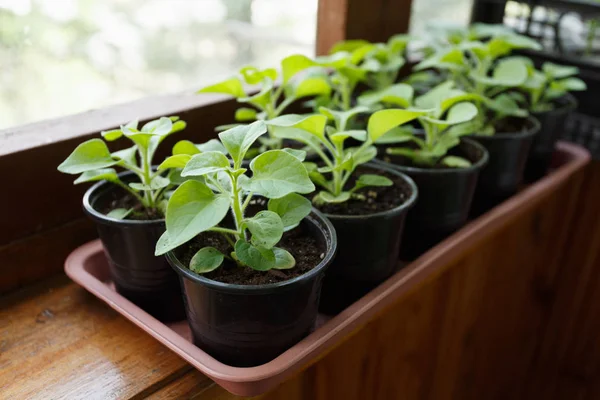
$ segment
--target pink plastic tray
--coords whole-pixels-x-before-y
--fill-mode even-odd
[[[546,196],[590,160],[589,155],[583,148],[561,142],[555,156],[555,171],[540,181],[526,188],[499,206],[471,223],[406,267],[341,313],[329,320],[320,319],[316,330],[307,337],[270,362],[259,366],[248,368],[233,367],[217,361],[192,343],[190,330],[186,321],[168,324],[160,322],[116,292],[110,280],[108,265],[99,240],[88,243],[75,250],[66,260],[65,269],[68,276],[179,355],[231,393],[243,396],[255,396],[266,392],[307,366],[344,341],[346,337],[358,328],[374,318],[389,305],[399,300],[403,295],[440,270],[453,258],[475,246],[483,238],[499,229],[516,215],[527,212],[527,206]]]

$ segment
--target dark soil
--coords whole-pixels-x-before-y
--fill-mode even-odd
[[[362,188],[354,193],[362,196],[366,199],[353,198],[343,203],[326,204],[315,206],[321,211],[327,214],[336,215],[367,215],[385,211],[395,208],[401,205],[410,198],[412,190],[410,186],[400,177],[394,174],[381,170],[365,167],[359,167],[348,181],[345,188],[347,190],[351,189],[360,175],[365,174],[375,174],[385,176],[393,181],[395,185],[382,187],[370,187]]]
[[[124,220],[145,220],[150,221],[163,219],[164,217],[158,209],[149,210],[143,207],[136,198],[121,188],[117,188],[104,195],[93,207],[98,211],[106,215],[110,212],[116,209],[121,208],[129,209],[131,208],[135,209]]]
[[[378,146],[378,158],[391,164],[411,167],[433,169],[457,169],[452,167],[449,167],[441,163],[441,158],[436,165],[429,167],[424,166],[420,164],[416,164],[408,157],[397,155],[391,155],[386,153],[387,148],[401,147],[412,148],[416,148],[416,145],[412,143],[403,144],[399,146],[397,145]],[[483,155],[478,149],[462,142],[461,143],[448,151],[447,155],[458,156],[467,159],[473,164],[477,163]]]
[[[258,285],[276,283],[286,281],[302,275],[306,273],[318,265],[324,257],[326,249],[324,244],[320,242],[312,235],[308,229],[300,225],[300,226],[284,234],[277,246],[286,250],[292,254],[296,261],[296,267],[286,270],[257,271],[247,267],[241,267],[229,259],[225,259],[223,265],[210,273],[202,274],[206,278],[225,283],[245,285]],[[221,234],[213,232],[204,232],[177,251],[177,257],[185,266],[189,265],[190,260],[197,251],[203,247],[212,246],[219,250],[224,254],[231,254],[232,248]]]

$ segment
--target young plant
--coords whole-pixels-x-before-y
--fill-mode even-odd
[[[427,167],[432,167],[440,163],[446,166],[459,168],[471,166],[470,161],[458,156],[447,155],[448,151],[460,143],[460,136],[473,132],[468,130],[453,130],[449,128],[471,121],[478,113],[477,107],[470,102],[478,97],[455,88],[453,82],[447,81],[437,86],[426,94],[413,99],[413,90],[409,85],[397,84],[380,93],[364,95],[359,99],[359,103],[371,106],[381,103],[393,106],[407,108],[421,112],[417,119],[424,131],[423,135],[417,134],[414,129],[392,129],[374,143],[389,145],[396,143],[412,142],[416,145],[416,149],[404,147],[387,149],[387,154],[401,155],[411,159],[415,164]]]
[[[270,120],[279,116],[296,100],[314,96],[328,96],[331,90],[324,71],[319,68],[316,62],[302,55],[295,54],[285,58],[281,63],[281,75],[273,67],[261,70],[251,66],[244,67],[239,72],[239,76],[233,77],[222,82],[201,89],[197,93],[219,93],[231,95],[237,99],[238,103],[246,104],[252,107],[242,107],[236,110],[235,120],[242,123],[260,120]],[[261,152],[267,149],[280,149],[282,144],[280,139],[270,136],[258,138],[262,145]],[[313,67],[317,67],[312,73],[298,74]],[[220,130],[226,129],[236,125],[229,125],[216,128]],[[258,86],[258,93],[253,94],[255,86]],[[277,85],[278,78],[282,79],[281,84]],[[250,88],[245,88],[243,84],[250,85]]]
[[[314,151],[321,159],[323,166],[312,163],[305,163],[313,182],[323,189],[312,199],[316,204],[323,203],[341,203],[347,201],[352,197],[363,199],[355,192],[363,187],[374,186],[389,186],[393,184],[391,180],[383,176],[371,174],[364,174],[358,177],[354,186],[349,189],[345,186],[357,167],[372,160],[378,153],[373,143],[391,129],[410,121],[422,114],[422,112],[405,110],[384,110],[376,112],[369,118],[367,130],[354,130],[348,129],[348,122],[354,115],[370,110],[365,107],[356,107],[348,111],[338,111],[320,107],[318,115],[301,116],[292,114],[279,117],[267,123],[274,127],[273,133],[278,137],[295,140],[303,143]],[[357,147],[344,147],[344,142],[350,138],[363,143]],[[334,126],[328,126],[328,121],[334,121]]]
[[[530,73],[528,78],[518,89],[522,92],[526,93],[526,97],[516,92],[511,95],[532,112],[543,112],[553,110],[556,106],[555,101],[571,91],[580,91],[588,89],[585,82],[580,79],[575,77],[579,72],[579,68],[572,66],[563,66],[547,62],[542,65],[542,71],[534,69],[532,61],[527,60]]]
[[[415,71],[421,71],[431,68],[436,68],[450,80],[454,81],[459,88],[474,95],[473,99],[481,111],[472,122],[461,127],[482,135],[492,135],[500,121],[509,117],[527,117],[528,111],[520,107],[518,103],[507,92],[522,85],[527,81],[529,74],[528,63],[524,57],[511,57],[503,58],[515,49],[538,49],[540,45],[526,37],[514,34],[495,37],[485,43],[478,41],[463,41],[458,45],[437,54],[423,61],[415,67]]]
[[[166,230],[157,243],[156,254],[161,255],[189,241],[202,232],[215,232],[221,235],[229,245],[229,252],[223,253],[213,247],[203,247],[192,258],[189,267],[193,272],[206,273],[214,270],[222,264],[226,257],[241,266],[263,271],[271,269],[288,269],[294,267],[295,261],[292,254],[277,246],[284,232],[297,226],[311,211],[311,202],[297,193],[311,193],[314,187],[302,162],[305,152],[298,150],[270,150],[254,158],[250,163],[251,177],[244,174],[248,171],[241,166],[245,156],[256,140],[267,132],[265,122],[257,121],[249,125],[241,125],[220,133],[219,137],[227,154],[217,151],[206,151],[195,155],[177,154],[164,161],[183,169],[181,175],[187,179],[170,197],[166,212]],[[270,199],[267,208],[253,216],[246,215],[247,207],[257,195]],[[224,220],[229,211],[233,222],[227,226]]]
[[[98,138],[91,139],[79,145],[58,167],[58,171],[69,174],[82,174],[73,182],[77,184],[87,182],[106,180],[120,186],[136,199],[143,208],[150,212],[164,214],[165,195],[174,185],[170,178],[164,175],[164,171],[154,171],[152,167],[152,161],[156,151],[161,142],[171,134],[182,130],[186,127],[186,123],[177,117],[164,117],[146,123],[138,130],[138,121],[135,120],[117,129],[101,132],[103,139],[110,142],[125,137],[134,144],[129,148],[111,153],[104,141]],[[127,184],[121,180],[113,167],[118,167],[133,172],[140,181]],[[119,208],[111,211],[107,216],[118,219],[123,219],[135,212],[135,208]]]
[[[365,83],[374,90],[378,90],[386,88],[396,82],[400,68],[405,64],[405,60],[404,56],[410,37],[407,35],[402,34],[393,36],[385,43],[372,43],[362,40],[350,40],[339,42],[331,49],[330,54],[342,52],[354,53],[354,59],[357,60],[359,55],[365,54],[363,59],[358,61],[360,61],[357,67],[366,71],[366,79]]]

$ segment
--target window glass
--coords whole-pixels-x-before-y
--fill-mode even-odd
[[[284,56],[294,53],[314,55],[316,26],[317,0],[32,0],[0,0],[0,129],[129,101],[147,96],[193,89],[229,76],[243,65],[273,66]]]

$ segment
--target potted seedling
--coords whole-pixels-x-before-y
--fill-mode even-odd
[[[554,148],[556,142],[565,129],[565,123],[568,116],[577,106],[577,100],[568,92],[586,90],[586,83],[574,76],[579,72],[578,68],[570,66],[563,66],[547,62],[543,64],[541,70],[536,70],[529,60],[529,67],[530,75],[523,85],[519,86],[519,91],[512,94],[517,101],[541,121],[541,127],[539,135],[534,139],[525,173],[526,180],[533,181],[542,177],[547,171]]]
[[[313,204],[331,220],[338,234],[339,252],[326,276],[321,310],[329,314],[337,313],[390,276],[396,269],[405,216],[417,198],[417,189],[411,178],[388,167],[371,163],[377,152],[373,144],[378,138],[390,129],[416,118],[421,112],[401,110],[383,110],[375,113],[370,117],[367,130],[349,130],[349,122],[354,115],[369,110],[364,107],[357,107],[347,111],[337,111],[322,107],[319,114],[306,116],[294,115],[285,115],[268,122],[277,137],[300,141],[320,155],[320,163],[306,163],[312,180],[320,189],[311,196]],[[350,138],[359,143],[356,147],[344,146]]]
[[[160,320],[170,321],[182,319],[184,315],[177,275],[172,270],[164,257],[154,257],[154,248],[158,239],[165,230],[164,213],[166,198],[175,186],[172,170],[155,171],[152,167],[153,157],[160,143],[168,136],[185,128],[186,124],[176,117],[162,118],[145,123],[140,129],[136,120],[116,129],[102,132],[103,139],[110,142],[124,137],[133,143],[132,147],[111,153],[104,140],[97,138],[91,139],[79,145],[57,169],[63,173],[80,175],[74,183],[98,182],[85,192],[83,200],[84,211],[95,223],[109,262],[111,278],[118,292]],[[126,171],[118,174],[115,167]]]
[[[206,87],[198,91],[198,93],[220,93],[230,95],[236,98],[237,102],[248,107],[241,107],[236,110],[235,119],[240,123],[246,123],[258,120],[269,120],[281,115],[297,100],[317,96],[328,96],[331,90],[325,71],[314,61],[303,55],[296,54],[287,57],[281,61],[281,74],[275,68],[260,69],[250,66],[240,69],[238,76],[226,80]],[[258,141],[259,145],[250,150],[246,156],[250,158],[266,150],[282,148],[283,142],[270,133],[264,137],[260,137]],[[217,130],[224,130],[236,125],[217,126]],[[304,71],[310,69],[313,71]]]
[[[472,133],[467,130],[454,131],[448,128],[471,121],[477,114],[477,107],[471,103],[475,96],[454,88],[452,82],[444,82],[425,94],[414,99],[410,86],[400,84],[395,88],[395,93],[386,95],[381,101],[401,107],[412,106],[425,112],[417,120],[422,129],[422,133],[413,129],[391,129],[376,142],[379,148],[380,159],[393,168],[411,177],[416,183],[419,190],[419,198],[407,218],[406,234],[401,249],[401,258],[408,260],[412,260],[438,242],[465,224],[468,216],[479,173],[487,162],[488,156],[487,151],[479,144],[462,136]],[[366,104],[377,99],[371,97],[361,102]]]
[[[351,52],[356,63],[358,63],[357,67],[366,71],[366,79],[365,83],[371,88],[375,90],[381,90],[395,83],[398,77],[399,71],[405,64],[405,60],[404,56],[407,45],[410,39],[408,35],[401,34],[392,36],[386,43],[372,43],[362,40],[349,40],[336,43],[331,49],[330,54],[342,52]]]
[[[156,245],[156,255],[167,254],[167,259],[181,278],[189,324],[196,344],[221,361],[236,366],[254,366],[271,360],[311,331],[315,324],[323,275],[336,250],[336,236],[331,223],[311,207],[310,201],[299,195],[312,192],[314,187],[302,162],[306,152],[299,150],[269,150],[253,158],[249,165],[252,175],[241,165],[253,143],[268,131],[263,121],[257,121],[249,125],[241,125],[220,133],[219,137],[226,152],[208,151],[193,155],[178,154],[164,161],[183,168],[181,175],[188,179],[176,189],[169,200],[166,211],[166,231]]]
[[[521,107],[509,92],[524,84],[528,78],[529,68],[526,61],[521,57],[507,57],[498,59],[507,55],[515,48],[537,48],[538,44],[520,36],[499,36],[485,43],[477,41],[465,41],[443,54],[424,61],[414,68],[418,71],[433,65],[447,76],[461,89],[476,96],[472,99],[480,111],[469,123],[452,129],[463,130],[473,133],[472,138],[484,146],[489,152],[489,162],[481,172],[474,199],[473,210],[475,214],[480,214],[514,194],[522,181],[525,165],[534,136],[539,130],[539,122],[529,114],[528,110]],[[441,59],[445,62],[436,62]]]

